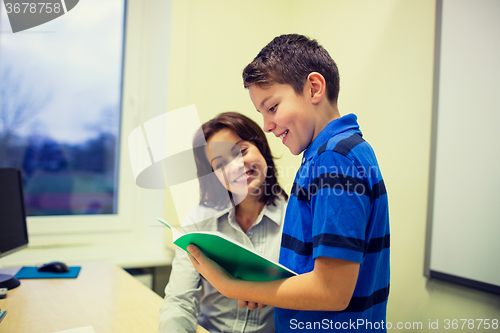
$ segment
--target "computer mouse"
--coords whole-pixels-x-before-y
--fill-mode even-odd
[[[65,263],[57,261],[52,262],[46,263],[40,266],[36,269],[40,272],[44,272],[61,273],[69,272],[69,268]]]

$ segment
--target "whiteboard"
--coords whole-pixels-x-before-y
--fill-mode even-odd
[[[429,204],[425,275],[432,277],[442,278],[500,294],[500,0],[440,0],[437,4],[433,120]]]

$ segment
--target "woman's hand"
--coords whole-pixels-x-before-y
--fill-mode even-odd
[[[238,306],[242,308],[247,307],[248,307],[249,310],[253,310],[257,308],[262,309],[266,307],[268,305],[253,302],[241,300],[238,300]]]

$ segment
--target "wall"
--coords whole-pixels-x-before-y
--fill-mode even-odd
[[[375,149],[388,188],[391,219],[391,289],[387,319],[395,326],[397,322],[423,322],[423,331],[428,331],[429,320],[438,320],[441,329],[445,319],[478,318],[500,318],[500,297],[437,281],[428,281],[423,275],[423,269],[428,190],[432,96],[435,2],[430,0],[328,1],[217,1],[187,1],[173,0],[168,110],[196,103],[202,123],[222,111],[234,110],[242,112],[262,123],[241,83],[241,70],[276,35],[295,32],[312,36],[325,46],[339,66],[341,81],[339,107],[341,114],[354,113],[358,115],[360,125],[365,137]],[[289,189],[299,162],[273,135],[268,136],[274,155],[283,157],[276,162],[283,171],[282,184]],[[167,218],[175,219],[172,215],[167,202]]]

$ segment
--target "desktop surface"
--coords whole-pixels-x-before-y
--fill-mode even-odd
[[[8,291],[7,299],[0,299],[0,308],[8,313],[0,324],[0,333],[22,333],[26,332],[49,333],[82,327],[91,326],[96,333],[158,332],[158,320],[159,310],[163,299],[141,283],[121,268],[111,263],[105,262],[87,262],[79,264],[71,263],[71,266],[82,266],[81,271],[76,279],[35,279],[21,280],[21,284],[18,288]],[[200,326],[197,332],[207,332]]]
[[[83,267],[77,279],[21,280],[21,285],[17,288],[9,291],[6,299],[0,300],[0,308],[9,311],[0,325],[0,332],[29,332],[50,333],[79,327],[92,326],[95,332],[156,332],[158,325],[158,311],[162,301],[160,297],[120,268],[112,264],[102,262],[77,264]]]

